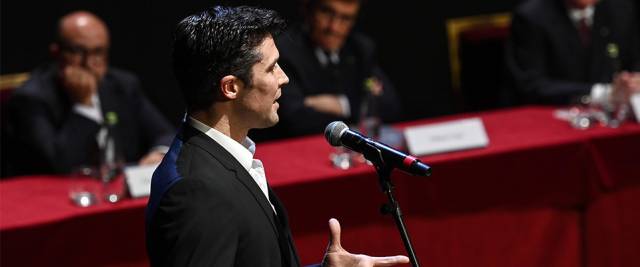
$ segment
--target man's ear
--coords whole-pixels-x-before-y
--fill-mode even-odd
[[[233,75],[228,75],[223,77],[220,81],[220,88],[221,96],[225,99],[231,100],[237,98],[240,88],[242,85],[242,81],[237,77]]]

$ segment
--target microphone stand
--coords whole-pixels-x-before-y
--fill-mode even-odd
[[[392,214],[397,227],[400,233],[403,242],[411,263],[415,267],[419,267],[418,259],[413,249],[408,232],[404,223],[399,205],[394,196],[393,191],[394,186],[390,178],[393,167],[386,164],[380,150],[374,146],[370,145],[372,149],[365,151],[370,151],[372,152],[363,153],[366,159],[373,163],[379,177],[379,182],[382,190],[387,196],[389,202],[382,205],[381,210],[381,214]]]

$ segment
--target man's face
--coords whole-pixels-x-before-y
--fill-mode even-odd
[[[80,67],[92,73],[96,78],[101,79],[107,71],[108,61],[109,37],[107,29],[103,24],[84,18],[80,18],[70,22],[61,29],[61,37],[62,41],[58,44],[60,52],[58,59],[61,67],[71,66]]]
[[[341,48],[350,31],[353,26],[359,10],[359,1],[324,0],[320,2],[316,8],[312,12],[310,20],[311,33],[311,37],[314,42],[324,50],[335,51]]]
[[[257,49],[262,56],[261,60],[252,66],[252,86],[243,88],[239,92],[239,112],[247,124],[247,128],[266,128],[275,125],[279,120],[277,112],[279,105],[276,101],[281,95],[281,87],[290,81],[284,72],[277,63],[279,57],[279,53],[272,37],[266,37]]]

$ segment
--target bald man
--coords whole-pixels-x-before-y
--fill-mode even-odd
[[[67,173],[81,166],[97,166],[99,157],[98,150],[99,137],[104,135],[105,129],[109,128],[114,137],[116,150],[116,160],[122,163],[133,163],[148,164],[157,163],[161,160],[174,133],[172,127],[166,120],[152,105],[144,95],[140,87],[140,81],[131,73],[109,66],[108,59],[110,41],[108,28],[103,21],[93,14],[85,11],[76,11],[62,17],[59,22],[56,40],[50,46],[50,52],[55,62],[45,64],[32,72],[29,79],[22,87],[17,89],[9,103],[10,135],[14,140],[11,154],[13,174],[58,173]]]

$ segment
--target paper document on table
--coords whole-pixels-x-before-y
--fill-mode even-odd
[[[485,147],[489,144],[489,140],[482,122],[481,118],[470,118],[440,123],[409,127],[405,129],[404,133],[408,148],[411,154],[419,156],[460,150]]]
[[[153,165],[128,166],[124,170],[126,181],[130,195],[135,198],[138,197],[148,196],[150,194],[151,180],[153,173],[158,165],[157,164]]]

